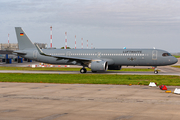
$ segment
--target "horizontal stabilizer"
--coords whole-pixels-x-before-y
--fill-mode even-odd
[[[21,54],[22,55],[26,55],[28,53],[18,50],[20,51],[13,51],[13,53]]]

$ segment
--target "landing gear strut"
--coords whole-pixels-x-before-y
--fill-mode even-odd
[[[154,72],[156,74],[158,74],[157,66],[156,65]]]
[[[86,73],[88,71],[84,68],[81,68],[80,71],[80,73]]]

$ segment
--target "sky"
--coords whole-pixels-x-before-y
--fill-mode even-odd
[[[83,38],[83,42],[84,48],[87,48],[87,39],[89,42],[89,48],[91,48],[91,42],[95,48],[109,48],[107,49],[115,48],[120,49],[124,47],[128,48],[153,48],[166,50],[173,53],[180,52],[180,0],[1,0],[0,3],[0,43],[8,43],[8,34],[10,34],[10,43],[17,43],[14,27],[22,27],[25,32],[31,40],[32,42],[47,43],[50,47],[50,26],[52,26],[53,40],[53,47],[59,48],[65,46],[65,32],[67,32],[67,43],[69,47],[74,48],[75,38],[76,34],[77,48],[81,48],[81,38]]]

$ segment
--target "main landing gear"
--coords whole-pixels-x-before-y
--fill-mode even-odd
[[[158,74],[157,66],[155,66],[155,68],[154,73],[157,74]]]
[[[80,71],[80,73],[86,73],[88,71],[84,68],[81,68]]]

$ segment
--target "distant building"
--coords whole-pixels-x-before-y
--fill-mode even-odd
[[[0,50],[14,50],[12,51],[18,50],[18,44],[16,43],[0,43]]]
[[[0,43],[0,50],[13,50],[11,51],[19,50],[18,45],[18,43]],[[42,49],[46,49],[47,47],[47,43],[35,43],[33,44],[38,44],[38,46]]]

